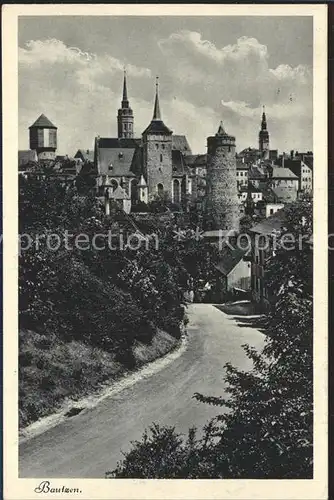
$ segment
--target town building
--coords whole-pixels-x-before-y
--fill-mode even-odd
[[[249,165],[243,161],[242,160],[242,159],[237,157],[236,162],[236,167],[237,185],[239,189],[244,186],[248,186],[248,177]]]
[[[294,157],[292,152],[292,157],[284,159],[284,167],[289,169],[298,179],[298,187],[297,185],[298,192],[305,192],[311,193],[313,190],[313,155],[309,155],[305,154]]]
[[[282,231],[284,225],[285,217],[284,209],[281,209],[269,217],[263,220],[250,229],[251,239],[251,291],[253,300],[265,307],[269,306],[270,294],[266,284],[266,263],[273,251],[272,245],[273,239],[279,237]]]
[[[222,252],[220,258],[215,266],[216,274],[216,279],[213,286],[214,300],[225,301],[229,299],[238,297],[243,298],[249,298],[248,296],[251,290],[251,264],[247,258],[251,251],[250,249],[232,248],[226,247]]]

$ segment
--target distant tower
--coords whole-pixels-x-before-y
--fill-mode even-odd
[[[30,143],[30,150],[36,150],[39,160],[46,161],[51,161],[55,159],[55,152],[57,148],[57,127],[53,125],[51,121],[42,113],[39,118],[29,127]]]
[[[121,107],[118,111],[117,121],[118,125],[118,138],[133,138],[134,134],[134,119],[133,110],[130,108],[127,94],[127,90],[126,71],[124,71],[123,90],[123,98],[121,103]]]
[[[270,150],[269,141],[269,134],[267,130],[267,124],[266,120],[265,107],[263,106],[262,120],[261,123],[261,129],[259,133],[259,148],[261,155],[262,158],[267,159],[269,158],[269,148]]]
[[[208,215],[211,219],[214,225],[214,229],[231,230],[238,230],[239,226],[239,209],[237,185],[236,166],[235,137],[228,135],[225,131],[221,121],[218,131],[215,136],[211,136],[207,138],[207,145],[208,149],[207,160],[207,205]]]
[[[142,135],[144,172],[147,182],[149,196],[165,193],[172,197],[172,132],[163,122],[161,118],[159,99],[158,78],[156,80],[156,92],[153,117],[151,122]]]

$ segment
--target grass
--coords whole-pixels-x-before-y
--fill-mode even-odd
[[[115,381],[129,372],[120,362],[116,361],[114,355],[99,348],[89,346],[78,341],[74,341],[67,343],[61,342],[58,337],[42,335],[30,330],[20,330],[19,389],[19,423],[21,429],[38,419],[50,414],[59,409],[66,398],[76,400],[99,389],[103,383]],[[179,341],[165,332],[159,330],[149,345],[136,342],[133,350],[137,367],[154,360],[162,356],[174,348]]]

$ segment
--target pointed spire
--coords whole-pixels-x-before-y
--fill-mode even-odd
[[[265,111],[265,107],[263,104],[263,109],[261,125],[261,130],[267,130],[266,116]]]
[[[154,107],[153,120],[161,121],[161,116],[159,100],[159,85],[158,80],[159,82],[159,77],[156,77],[156,90],[155,103]]]
[[[125,67],[124,69],[124,73],[123,86],[123,95],[122,104],[122,108],[127,108],[129,107],[129,103],[128,99],[127,90],[126,71]]]
[[[218,130],[217,135],[227,135],[223,125],[223,123],[221,120]]]

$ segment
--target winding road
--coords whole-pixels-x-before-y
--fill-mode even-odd
[[[122,457],[121,451],[128,451],[131,441],[141,438],[143,431],[153,423],[176,426],[177,431],[186,433],[190,426],[200,427],[222,410],[196,401],[192,397],[195,392],[211,395],[220,396],[224,394],[224,363],[229,362],[240,368],[249,369],[250,363],[241,346],[244,342],[259,348],[263,343],[263,335],[247,321],[246,317],[225,314],[210,304],[193,304],[188,307],[189,323],[188,327],[189,341],[187,349],[180,357],[151,377],[140,381],[118,394],[103,401],[96,407],[85,411],[38,436],[23,443],[20,447],[19,477],[43,478],[104,478],[105,472],[113,469]]]

